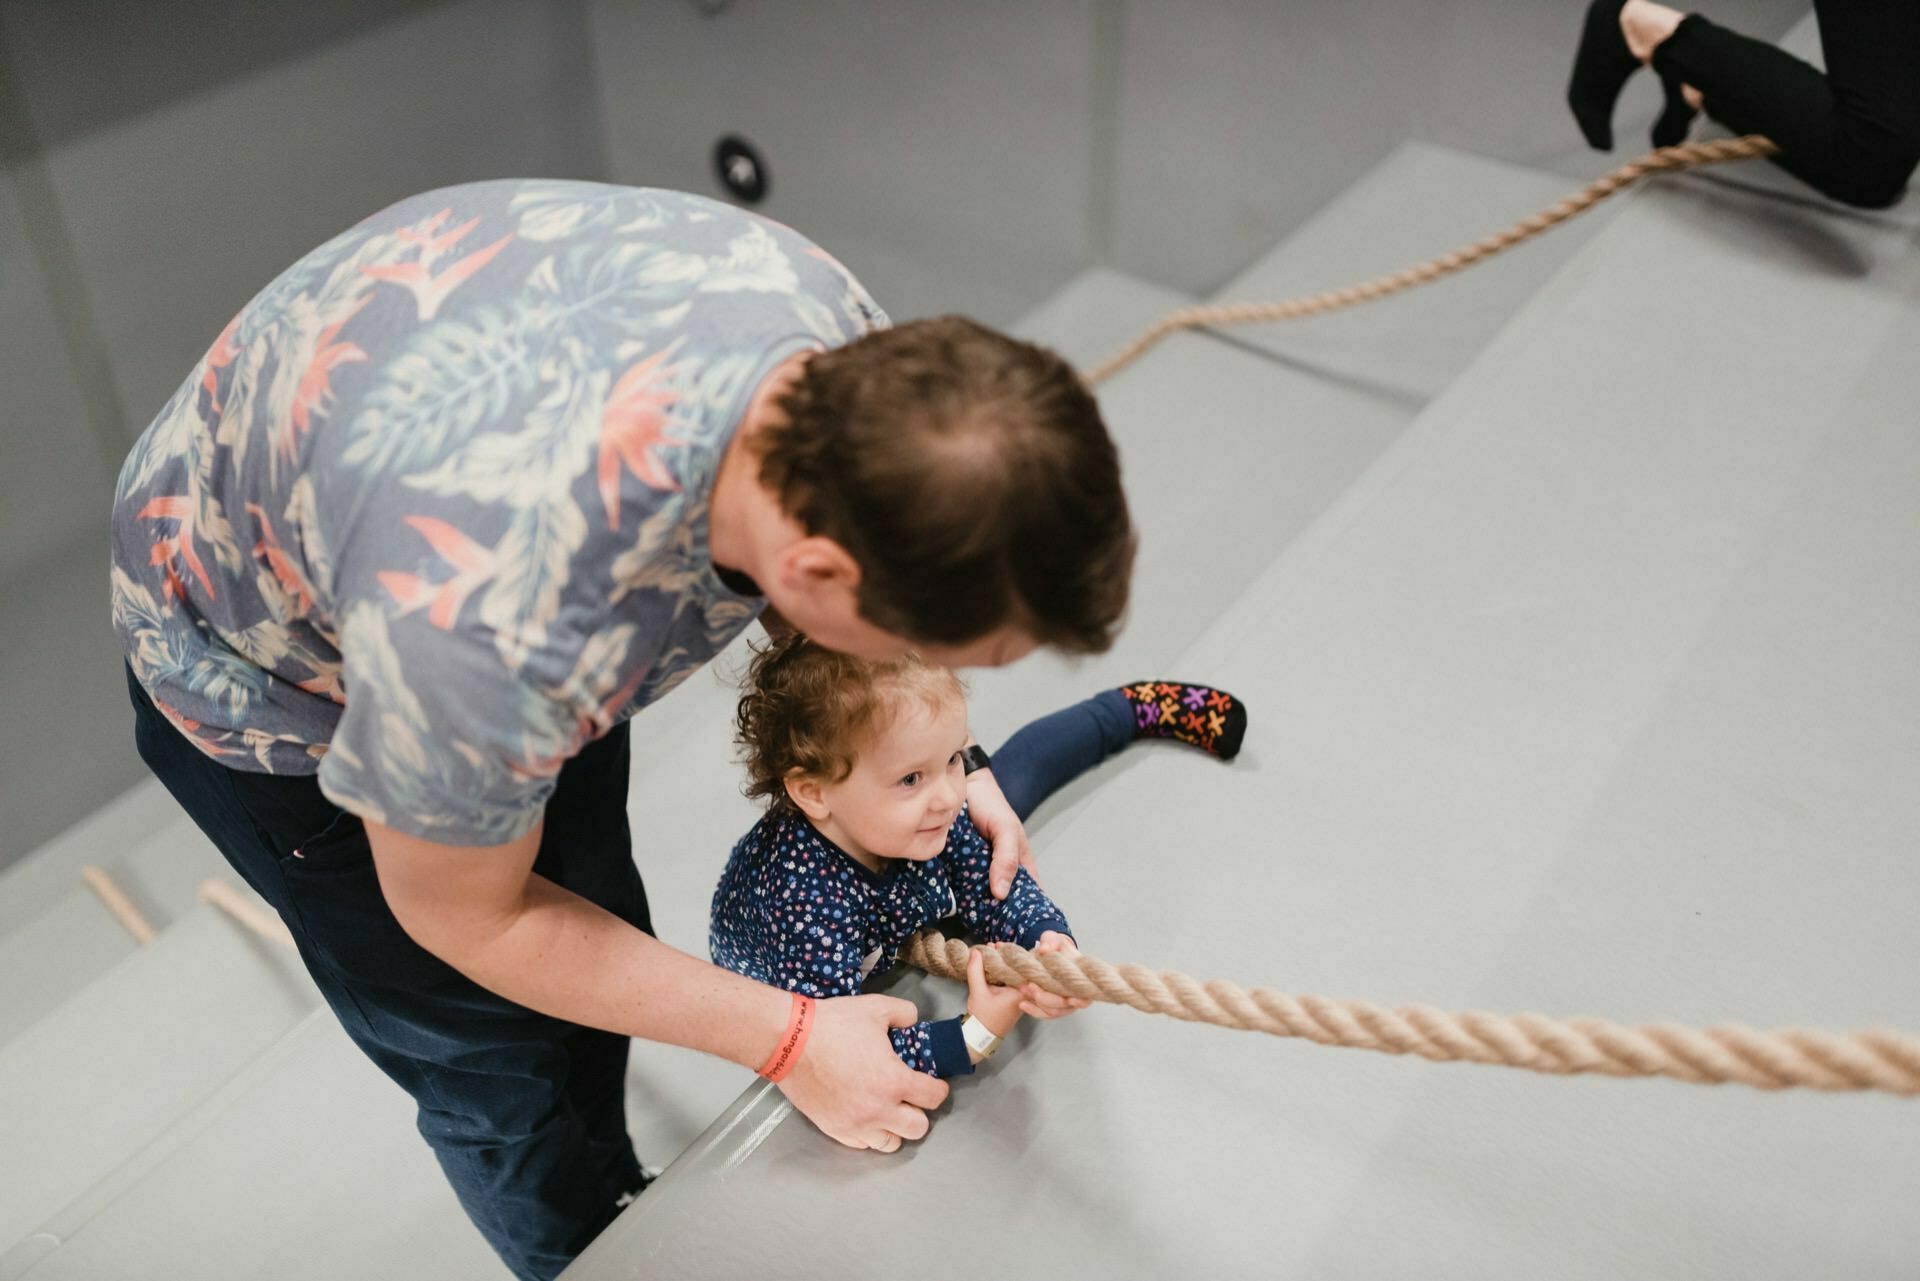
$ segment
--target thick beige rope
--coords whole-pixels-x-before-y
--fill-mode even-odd
[[[1649,174],[1674,171],[1774,154],[1778,146],[1761,135],[1748,135],[1740,138],[1682,144],[1649,152],[1618,168],[1560,202],[1466,246],[1408,268],[1340,289],[1278,302],[1195,305],[1174,310],[1085,376],[1089,385],[1098,384],[1138,359],[1165,337],[1183,329],[1227,327],[1302,317],[1337,310],[1385,297],[1437,280],[1524,242],[1581,213]]]
[[[1557,1075],[1661,1076],[1699,1084],[1737,1083],[1768,1091],[1790,1088],[1920,1095],[1920,1037],[1887,1030],[1841,1034],[1795,1029],[1762,1032],[1733,1024],[1697,1029],[1668,1024],[1631,1027],[1595,1018],[1558,1019],[1536,1014],[1506,1015],[1415,1006],[1393,1008],[1237,985],[1056,952],[1042,957],[1010,945],[985,949],[987,980],[1010,987],[1031,982],[1051,992],[1124,1005],[1189,1021],[1305,1039],[1324,1045],[1415,1055],[1434,1061],[1492,1064]],[[968,945],[929,930],[911,940],[906,961],[939,976],[965,981]]]
[[[1890,1031],[1838,1034],[1800,1030],[1760,1032],[1733,1025],[1698,1030],[1671,1025],[1628,1027],[1595,1018],[1558,1020],[1539,1015],[1504,1016],[1479,1012],[1456,1013],[1420,1006],[1395,1008],[1199,981],[1185,975],[1055,953],[1042,958],[1014,946],[985,949],[987,980],[1009,986],[1032,982],[1055,993],[1125,1005],[1190,1021],[1306,1039],[1320,1044],[1453,1061],[1495,1064],[1560,1075],[1664,1076],[1695,1083],[1738,1083],[1769,1090],[1799,1087],[1830,1091],[1879,1091],[1903,1095],[1920,1095],[1920,1038]],[[200,897],[267,939],[290,948],[293,940],[281,922],[220,881],[202,884]],[[936,975],[966,981],[967,944],[928,930],[912,939],[905,960]]]

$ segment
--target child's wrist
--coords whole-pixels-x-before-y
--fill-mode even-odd
[[[967,1049],[969,1061],[976,1066],[992,1056],[1004,1039],[1005,1031],[997,1031],[976,1015],[970,1013],[961,1019],[961,1035]]]
[[[1021,1011],[1015,1006],[1010,1015],[1003,1018],[996,1012],[984,1013],[974,1009],[970,1001],[965,1015],[974,1019],[996,1037],[1003,1037],[1008,1034],[1021,1016]]]

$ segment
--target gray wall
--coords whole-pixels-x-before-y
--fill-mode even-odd
[[[775,179],[768,210],[833,247],[898,315],[960,308],[1005,324],[1035,304],[1080,266],[1096,261],[1196,295],[1216,288],[1407,138],[1566,173],[1572,186],[1641,150],[1658,98],[1650,76],[1631,86],[1618,120],[1622,152],[1611,160],[1585,150],[1561,101],[1584,0],[1484,0],[1436,5],[1396,0],[976,0],[818,0],[786,4],[744,0],[728,5],[589,0],[609,168],[615,181],[717,190],[707,156],[718,135],[740,131],[762,147]],[[1806,0],[1742,0],[1711,7],[1713,15],[1771,40],[1807,10]]]
[[[709,155],[718,136],[740,132],[763,150],[773,179],[767,212],[804,230],[842,258],[897,316],[953,309],[1005,324],[1038,302],[1091,258],[1086,241],[1094,55],[1090,34],[1094,4],[839,0],[781,4],[745,0],[711,16],[693,4],[592,0],[594,46],[611,173],[617,181],[716,191]]]
[[[569,2],[332,0],[324,4],[265,4],[236,0],[168,0],[163,4],[65,0],[0,0],[0,388],[0,843],[0,865],[25,853],[139,779],[115,644],[107,623],[104,526],[114,475],[126,448],[236,310],[292,258],[375,209],[420,189],[469,179],[531,173],[598,178],[604,171],[585,9]]]

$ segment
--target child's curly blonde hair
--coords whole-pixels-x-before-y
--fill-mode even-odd
[[[862,737],[885,731],[900,708],[913,698],[932,708],[966,696],[964,686],[950,670],[930,664],[912,652],[894,660],[865,660],[827,649],[796,633],[754,648],[736,712],[734,737],[749,777],[743,788],[747,797],[766,800],[772,809],[792,808],[784,783],[795,772],[837,782],[850,774]]]

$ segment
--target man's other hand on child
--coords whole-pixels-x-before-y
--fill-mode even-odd
[[[893,1051],[886,1031],[891,1027],[911,1027],[919,1018],[912,1003],[883,995],[873,994],[819,1000],[813,1032],[792,1072],[779,1086],[789,1101],[828,1136],[847,1146],[892,1153],[905,1141],[922,1139],[930,1126],[925,1111],[939,1106],[948,1095],[947,1083],[908,1068]]]
[[[991,844],[993,851],[988,883],[995,898],[1004,900],[1010,891],[1016,871],[1023,865],[1038,883],[1039,878],[1024,826],[992,775],[991,769],[979,769],[966,778],[966,792],[970,817],[975,827]]]

